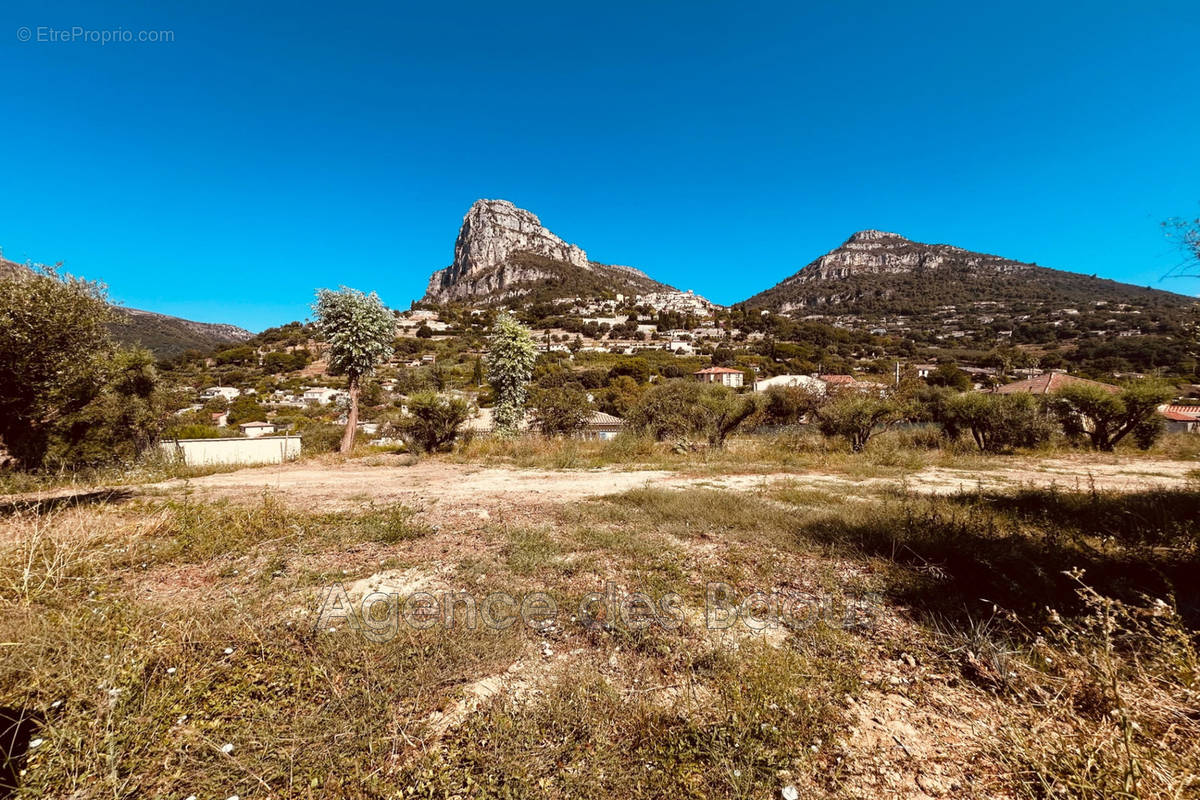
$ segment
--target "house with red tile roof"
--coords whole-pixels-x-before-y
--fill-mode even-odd
[[[1193,433],[1200,432],[1200,405],[1176,405],[1172,404],[1161,407],[1159,411],[1166,421],[1166,431],[1171,432],[1182,432]]]
[[[859,382],[851,375],[835,374],[823,374],[817,376],[819,380],[824,381],[829,386],[853,386]]]

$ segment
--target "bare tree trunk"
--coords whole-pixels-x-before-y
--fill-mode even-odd
[[[357,378],[351,378],[349,385],[349,402],[346,428],[340,446],[340,452],[347,455],[353,448],[357,425],[358,415],[359,382]]]

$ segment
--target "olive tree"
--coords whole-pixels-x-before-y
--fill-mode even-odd
[[[972,392],[958,395],[950,399],[943,418],[949,422],[952,430],[968,429],[981,452],[992,453],[1008,452],[1017,447],[1034,447],[1051,438],[1053,424],[1036,398],[1028,393],[1002,394]]]
[[[516,431],[524,415],[524,408],[528,393],[527,384],[531,377],[538,354],[538,348],[529,330],[507,314],[498,314],[490,334],[487,362],[487,377],[495,395],[494,418],[497,432],[503,435],[510,435]]]
[[[0,279],[0,441],[22,468],[35,469],[47,462],[63,467],[132,459],[156,438],[164,417],[154,364],[148,352],[122,349],[111,338],[109,328],[122,320],[120,314],[108,304],[103,285],[60,274],[51,266],[12,273]]]
[[[906,410],[904,404],[890,394],[884,394],[856,389],[848,389],[831,395],[815,412],[819,428],[825,436],[840,436],[846,438],[855,453],[862,452],[873,434],[888,427],[904,418]]]
[[[346,427],[340,445],[340,452],[347,453],[352,449],[357,425],[359,394],[362,379],[371,375],[378,365],[390,357],[393,351],[394,331],[394,317],[374,292],[369,295],[343,286],[339,291],[324,289],[318,290],[316,303],[312,307],[316,325],[329,345],[328,358],[328,372],[332,375],[345,375],[348,381],[349,403]]]
[[[1128,435],[1141,428],[1143,432],[1137,437],[1140,445],[1154,442],[1148,433],[1158,406],[1168,401],[1172,395],[1170,388],[1152,381],[1139,381],[1114,392],[1102,385],[1075,383],[1060,388],[1052,397],[1052,406],[1068,436],[1075,438],[1086,436],[1094,449],[1110,452]]]
[[[655,385],[646,391],[631,410],[627,422],[632,430],[661,440],[677,438],[704,437],[711,446],[722,447],[729,435],[754,413],[756,406],[750,397],[736,394],[726,387],[686,380],[672,380]]]

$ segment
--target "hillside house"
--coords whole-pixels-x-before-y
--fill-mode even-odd
[[[600,440],[605,441],[613,439],[623,430],[623,422],[620,418],[596,410],[589,417],[584,428],[579,433],[579,438],[590,440]]]
[[[738,388],[744,385],[744,375],[741,370],[724,367],[710,367],[693,373],[694,377],[700,382],[724,385],[731,388]]]
[[[238,426],[241,431],[242,435],[248,438],[257,438],[265,435],[274,434],[278,428],[274,423],[259,421],[242,423]]]
[[[1200,433],[1200,405],[1176,405],[1172,404],[1160,408],[1160,413],[1165,420],[1165,428],[1167,432]]]
[[[929,377],[937,370],[938,366],[937,364],[919,364],[911,366],[917,376],[922,379],[925,379]]]
[[[303,390],[302,400],[307,403],[314,402],[320,405],[327,405],[348,396],[346,392],[340,390],[324,387],[314,387]]]
[[[215,386],[204,389],[200,394],[201,400],[209,400],[221,397],[231,402],[242,394],[240,390],[234,387]]]
[[[826,391],[826,383],[818,378],[808,375],[794,375],[787,374],[756,380],[753,384],[753,391],[762,392],[774,387],[799,388],[818,395],[824,395]]]

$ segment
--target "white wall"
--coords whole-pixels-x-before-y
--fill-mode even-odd
[[[282,436],[278,437],[198,439],[175,440],[162,442],[160,446],[165,454],[182,458],[187,465],[192,466],[219,464],[264,464],[279,463],[297,458],[301,449],[301,440],[299,436]]]

